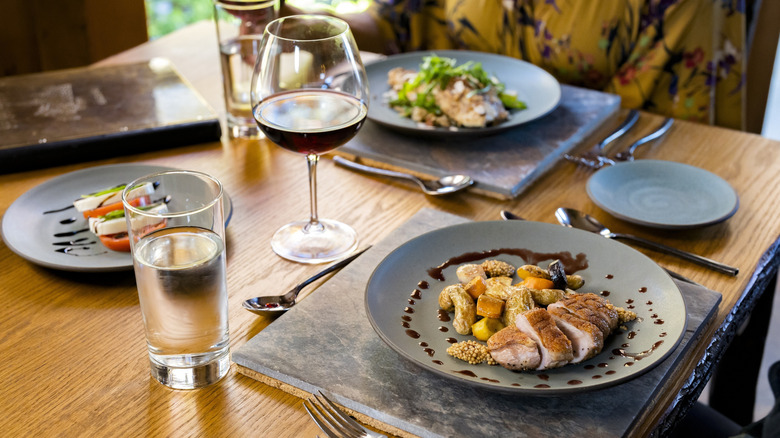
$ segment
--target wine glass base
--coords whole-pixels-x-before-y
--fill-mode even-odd
[[[318,222],[323,226],[319,229],[307,229],[308,221],[301,221],[288,224],[279,229],[272,238],[271,243],[272,248],[277,255],[289,260],[302,263],[315,264],[328,262],[340,259],[355,251],[358,245],[357,233],[350,226],[334,220],[322,219]]]

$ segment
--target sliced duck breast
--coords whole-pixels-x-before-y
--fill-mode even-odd
[[[616,310],[608,306],[607,300],[593,293],[576,294],[555,303],[549,305],[548,309],[562,308],[566,309],[575,315],[597,326],[602,332],[605,338],[618,326],[618,315]]]
[[[504,367],[513,370],[524,370],[535,369],[541,364],[541,357],[537,343],[530,337],[521,331],[515,326],[507,326],[490,337],[487,342],[488,350],[495,361]]]
[[[570,363],[578,363],[591,358],[598,354],[603,348],[604,342],[604,336],[601,330],[595,325],[575,315],[562,307],[548,309],[556,324],[572,343],[573,357]]]
[[[541,362],[536,369],[541,370],[560,367],[570,362],[573,358],[572,343],[557,326],[551,315],[544,308],[535,308],[517,316],[516,321],[516,326],[538,344],[541,357]]]

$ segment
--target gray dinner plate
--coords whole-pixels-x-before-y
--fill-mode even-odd
[[[588,195],[595,204],[612,215],[622,220],[649,227],[665,229],[684,229],[707,226],[725,221],[736,213],[739,205],[738,195],[728,182],[709,171],[682,163],[658,160],[638,160],[619,164],[601,169],[590,177],[586,187]]]
[[[87,220],[72,207],[72,202],[83,194],[129,182],[144,175],[174,169],[166,166],[139,164],[119,164],[93,167],[65,174],[46,181],[23,194],[7,209],[2,221],[2,237],[6,245],[15,253],[33,263],[53,269],[86,272],[107,272],[133,269],[132,255],[128,252],[110,251],[101,244],[98,238],[88,231]],[[232,202],[226,194],[224,205],[226,226],[232,216]]]
[[[557,80],[543,69],[524,61],[500,55],[479,52],[444,50],[440,51],[414,52],[391,56],[382,60],[365,65],[371,93],[371,100],[367,117],[372,121],[391,129],[409,134],[440,137],[471,135],[489,135],[505,131],[543,117],[557,107],[561,97],[561,87]],[[398,67],[414,70],[418,70],[423,58],[432,54],[455,59],[458,66],[469,61],[480,62],[487,73],[494,75],[506,85],[506,90],[514,90],[520,100],[526,103],[527,109],[511,111],[509,120],[499,124],[482,128],[455,128],[429,127],[402,116],[389,106],[386,94],[390,90],[387,73],[392,69]]]
[[[679,289],[665,271],[643,254],[629,247],[588,232],[549,224],[525,221],[502,221],[498,222],[477,222],[453,226],[427,233],[402,245],[387,256],[373,272],[365,291],[365,305],[370,323],[383,341],[402,356],[429,371],[447,378],[491,390],[538,395],[552,395],[590,390],[618,384],[648,371],[665,359],[681,342],[687,322],[687,311]],[[468,258],[477,263],[489,258],[504,260],[517,266],[528,264],[546,265],[556,257],[572,267],[572,261],[583,268],[577,272],[584,277],[585,285],[577,292],[591,292],[603,295],[615,305],[635,311],[639,317],[609,336],[601,353],[587,361],[550,370],[515,372],[499,366],[473,365],[447,355],[446,350],[453,342],[475,338],[457,334],[449,321],[439,317],[438,294],[445,286],[457,283],[456,268]],[[434,269],[457,257],[462,260],[442,269],[443,281],[435,279]],[[524,257],[503,253],[491,256],[490,251],[503,249],[521,253]]]

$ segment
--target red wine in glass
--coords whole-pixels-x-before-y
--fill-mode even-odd
[[[272,142],[286,149],[302,154],[323,154],[344,144],[355,136],[365,121],[367,110],[365,103],[353,96],[341,92],[321,89],[301,89],[272,95],[262,100],[253,110],[259,127]]]

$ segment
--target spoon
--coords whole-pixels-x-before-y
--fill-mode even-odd
[[[699,285],[699,284],[688,278],[680,274],[666,268],[663,268],[670,276],[676,279],[692,284]],[[525,220],[522,217],[510,211],[506,210],[501,210],[500,215],[503,220]]]
[[[257,297],[246,300],[242,303],[242,307],[254,313],[261,314],[269,312],[285,312],[295,305],[296,298],[302,289],[306,286],[320,278],[332,272],[343,268],[371,247],[369,246],[362,250],[338,262],[333,264],[297,285],[283,295]]]
[[[688,261],[695,263],[724,274],[735,276],[738,274],[738,268],[732,267],[709,259],[704,257],[661,244],[628,234],[615,233],[610,230],[593,217],[574,209],[566,208],[557,208],[555,215],[561,225],[577,228],[599,234],[607,238],[614,239],[620,239],[632,241],[644,247],[668,254],[677,256]]]
[[[437,180],[423,179],[410,174],[383,169],[360,164],[346,159],[340,156],[336,156],[332,159],[338,164],[352,169],[374,174],[405,179],[413,181],[418,184],[424,193],[430,195],[444,195],[456,192],[464,189],[474,184],[474,180],[470,176],[460,174],[443,176]]]

